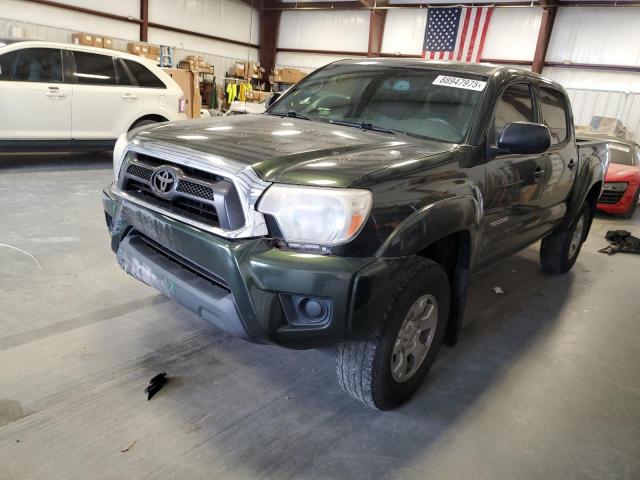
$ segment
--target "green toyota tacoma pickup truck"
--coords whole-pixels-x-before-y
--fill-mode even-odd
[[[607,148],[598,142],[576,142],[570,105],[565,91],[558,84],[526,71],[494,66],[408,60],[342,60],[319,69],[273,102],[265,114],[215,118],[142,127],[120,138],[114,150],[114,182],[102,192],[111,246],[122,268],[222,330],[251,341],[301,349],[335,344],[338,384],[354,398],[381,411],[399,406],[416,391],[435,359],[441,344],[454,345],[460,334],[470,275],[541,239],[541,268],[558,274],[570,270],[589,231],[607,165]]]

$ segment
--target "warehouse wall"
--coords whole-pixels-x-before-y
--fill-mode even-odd
[[[615,65],[635,67],[640,66],[640,8],[588,8],[582,7],[578,9],[559,9],[547,53],[547,61],[552,62],[603,65]],[[542,72],[569,88],[575,88],[601,90],[616,90],[640,92],[640,74],[636,73],[551,67]]]
[[[34,22],[41,23],[45,20],[47,26],[56,27],[66,30],[91,32],[136,42],[139,38],[139,25],[95,16],[19,0],[0,0],[0,27],[12,20],[30,23]],[[138,3],[125,0],[118,0],[106,2],[95,0],[68,0],[60,3],[65,3],[103,11],[114,14],[139,18],[139,8]],[[25,36],[33,36],[32,32],[25,32]]]
[[[72,31],[82,31],[114,37],[114,48],[125,49],[127,41],[138,41],[140,27],[135,24],[18,0],[0,0],[0,37],[10,37],[22,34],[23,38],[41,39],[53,41],[70,42]],[[149,19],[152,22],[250,43],[258,44],[259,34],[259,19],[257,10],[234,0],[150,0]],[[156,28],[149,28],[149,42],[175,46],[181,50],[180,57],[188,53],[203,54],[221,75],[234,60],[257,60],[257,49],[178,33]],[[118,15],[139,18],[139,2],[130,0],[65,0],[59,2]],[[31,22],[35,20],[46,21],[46,25]]]
[[[506,60],[532,60],[542,16],[542,9],[538,7],[531,8],[505,9],[494,9],[490,22],[485,43],[483,58]],[[388,11],[385,26],[382,47],[383,53],[393,53],[421,55],[422,51],[427,15],[427,11],[420,9],[400,9]],[[512,41],[515,37],[519,41]]]
[[[366,54],[368,46],[369,30],[369,11],[283,11],[281,16],[277,47],[282,48],[362,52]],[[276,64],[280,66],[293,66],[308,69],[313,69],[344,57],[340,55],[331,55],[304,53],[278,52],[276,60]]]

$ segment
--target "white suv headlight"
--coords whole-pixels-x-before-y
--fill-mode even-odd
[[[268,188],[259,202],[258,208],[260,212],[272,215],[276,220],[284,238],[289,243],[298,243],[308,245],[331,246],[348,242],[358,234],[366,221],[372,207],[372,194],[369,190],[308,187],[275,184]]]
[[[114,178],[117,182],[119,174],[124,158],[128,144],[127,135],[126,133],[118,137],[118,138],[113,149],[113,170]]]

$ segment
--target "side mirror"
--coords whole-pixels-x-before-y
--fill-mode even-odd
[[[515,154],[539,154],[545,152],[550,146],[551,142],[551,138],[549,130],[545,125],[535,123],[523,122],[514,122],[506,125],[502,131],[497,146],[499,152]]]
[[[268,100],[267,103],[267,108],[270,108],[277,100],[277,99],[281,97],[282,93],[283,92],[274,92]]]

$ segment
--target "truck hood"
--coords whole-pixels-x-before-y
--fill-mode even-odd
[[[615,181],[630,180],[636,177],[640,177],[640,168],[633,166],[621,164],[614,163],[610,163],[607,172],[605,181]]]
[[[457,148],[454,144],[418,139],[404,135],[369,131],[321,122],[269,115],[238,115],[162,124],[152,127],[145,127],[135,133],[132,138],[167,143],[195,150],[212,156],[212,162],[224,160],[251,167],[265,181],[291,184],[345,187],[364,175],[405,162],[411,162]]]

